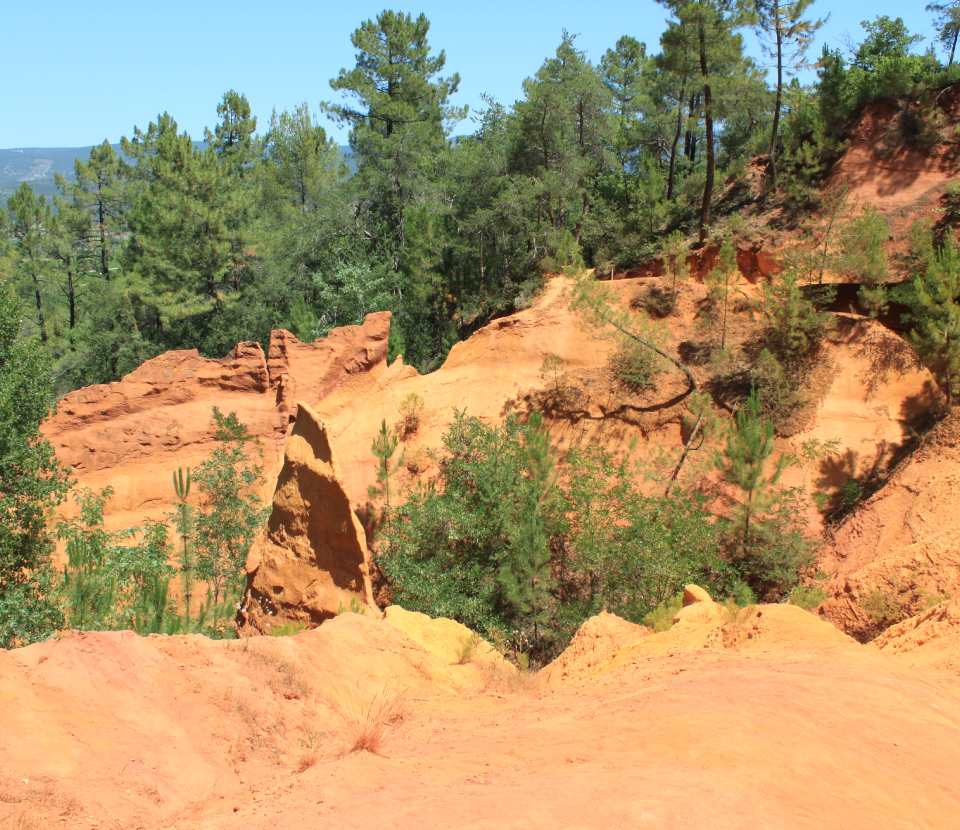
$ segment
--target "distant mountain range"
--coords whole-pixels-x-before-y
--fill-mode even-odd
[[[59,173],[69,178],[73,178],[74,160],[88,158],[91,146],[70,148],[26,148],[0,149],[0,200],[5,201],[17,188],[24,181],[28,182],[36,192],[50,197],[55,193],[54,174]],[[119,150],[119,145],[114,145],[115,149]]]
[[[0,205],[4,204],[9,197],[19,186],[21,182],[28,182],[37,193],[52,197],[56,192],[54,174],[60,173],[69,179],[73,178],[75,159],[87,160],[92,146],[66,148],[24,148],[0,149]],[[341,149],[351,169],[355,168],[351,161],[350,147],[342,146]],[[121,148],[116,143],[113,148],[119,153]]]

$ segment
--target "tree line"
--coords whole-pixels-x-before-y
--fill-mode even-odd
[[[817,61],[817,81],[804,87],[796,70],[815,63],[808,50],[820,23],[808,1],[661,0],[671,15],[655,52],[626,34],[592,64],[569,32],[523,87],[522,98],[509,107],[490,99],[471,117],[472,131],[454,134],[469,113],[454,102],[460,78],[446,69],[446,54],[430,44],[428,19],[386,10],[351,34],[358,60],[331,79],[332,100],[315,113],[305,104],[258,125],[246,97],[232,89],[218,102],[214,129],[189,137],[168,112],[121,141],[119,154],[106,141],[77,163],[73,179],[57,179],[59,193],[50,204],[23,184],[2,213],[0,271],[33,310],[24,334],[39,337],[52,351],[58,392],[117,378],[164,349],[196,347],[218,357],[240,340],[266,341],[272,327],[286,327],[308,340],[377,309],[394,311],[391,351],[424,370],[436,367],[452,344],[498,312],[524,306],[539,286],[542,272],[585,265],[627,266],[658,254],[672,229],[706,242],[725,195],[745,180],[750,159],[764,159],[764,197],[805,209],[817,202],[819,185],[855,112],[871,99],[941,86],[957,76],[952,60],[957,17],[954,3],[932,4],[950,62],[916,51],[917,40],[898,17],[864,22],[864,39],[848,56],[827,46]],[[762,67],[744,51],[743,33],[756,28],[775,69],[772,89]],[[321,115],[349,128],[349,154],[342,153],[320,124]]]

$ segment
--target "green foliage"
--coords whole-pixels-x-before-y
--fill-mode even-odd
[[[799,585],[790,590],[789,599],[790,603],[806,610],[811,611],[827,599],[827,595],[823,588],[819,586],[813,586]]]
[[[551,632],[547,603],[551,583],[543,561],[553,539],[559,536],[565,521],[556,499],[556,485],[543,438],[533,433],[537,429],[510,419],[500,427],[490,427],[459,412],[444,437],[444,453],[440,460],[441,478],[439,486],[424,484],[410,494],[405,504],[397,509],[386,531],[387,547],[377,561],[393,587],[395,600],[408,608],[453,617],[492,640],[508,636],[516,649],[532,638],[542,650],[555,648],[557,635]]]
[[[793,588],[810,559],[809,543],[801,536],[802,521],[796,492],[780,487],[780,479],[793,459],[782,454],[774,458],[774,424],[763,415],[759,396],[753,391],[736,412],[723,452],[717,454],[716,465],[723,479],[732,488],[730,515],[722,521],[721,527],[728,558],[742,579],[759,598],[767,600],[777,599]]]
[[[797,374],[788,372],[784,365],[769,348],[763,348],[750,368],[750,380],[764,416],[776,427],[784,425],[796,410],[801,400]]]
[[[459,412],[444,439],[439,481],[420,485],[396,511],[387,528],[378,561],[396,600],[405,607],[456,618],[494,642],[505,642],[514,655],[525,654],[537,665],[553,657],[587,616],[605,609],[639,623],[691,581],[704,585],[717,596],[752,596],[746,580],[785,582],[782,548],[768,543],[762,559],[725,556],[729,529],[709,514],[703,496],[677,489],[667,498],[643,495],[634,475],[600,450],[576,451],[565,459],[564,476],[557,475],[555,457],[540,419],[534,415],[526,425],[511,419],[495,428]],[[764,500],[763,531],[772,530],[774,519]],[[778,532],[793,532],[780,513]],[[757,495],[750,504],[755,511],[762,500]]]
[[[377,485],[370,487],[369,492],[370,498],[383,498],[385,511],[389,514],[391,502],[391,490],[390,485],[391,477],[399,465],[392,463],[392,458],[397,448],[399,441],[399,437],[393,430],[389,429],[384,418],[381,423],[380,430],[372,442],[371,451],[377,460]]]
[[[619,344],[615,352],[611,355],[609,363],[611,374],[624,388],[633,393],[637,393],[654,386],[659,367],[659,361],[656,354],[641,344],[624,338]]]
[[[683,593],[679,592],[660,603],[643,618],[643,623],[649,627],[656,633],[661,633],[671,628],[676,615],[683,606]]]
[[[103,630],[131,628],[139,633],[170,633],[179,627],[167,593],[167,586],[174,572],[168,563],[169,553],[165,527],[160,524],[147,524],[139,534],[132,530],[110,533],[103,528],[103,508],[113,493],[109,487],[98,493],[85,489],[74,494],[80,517],[72,521],[60,521],[57,534],[64,543],[68,559],[64,571],[61,589],[68,627],[86,630]],[[139,535],[140,542],[132,541]]]
[[[251,438],[246,428],[233,413],[225,415],[214,406],[213,415],[217,445],[209,456],[195,470],[192,475],[202,502],[193,517],[192,526],[196,575],[210,585],[212,606],[217,607],[228,595],[240,593],[249,549],[257,532],[269,513],[264,506],[258,492],[263,482],[262,468],[250,460]],[[259,447],[253,447],[253,452],[259,456]]]
[[[933,252],[923,271],[914,278],[909,299],[913,327],[910,336],[923,360],[930,366],[947,398],[948,406],[952,405],[960,389],[960,255],[952,234],[947,234],[942,245]]]
[[[736,249],[731,239],[727,238],[722,243],[719,252],[717,264],[706,276],[705,281],[708,288],[707,301],[703,311],[703,317],[710,328],[712,337],[721,351],[726,348],[729,311],[731,300],[731,293],[736,286],[740,276],[737,264]]]
[[[765,297],[764,308],[764,344],[782,363],[789,370],[796,370],[817,350],[827,330],[829,315],[818,310],[812,301],[804,295],[799,276],[795,271],[788,269],[776,276],[764,286]]]
[[[736,574],[720,556],[717,530],[700,495],[676,490],[667,498],[643,497],[627,470],[616,466],[602,453],[588,452],[568,459],[572,471],[569,498],[573,517],[570,545],[575,554],[576,579],[587,581],[588,591],[581,601],[589,614],[605,609],[632,621],[640,622],[687,583],[695,582],[720,595],[726,595],[736,581]]]
[[[21,645],[44,638],[63,623],[53,589],[50,565],[52,542],[48,527],[53,509],[63,500],[68,488],[68,475],[56,459],[52,446],[40,435],[39,424],[48,413],[53,399],[52,379],[47,353],[36,339],[19,337],[22,321],[20,306],[9,283],[0,282],[0,647]]]
[[[872,208],[868,207],[861,216],[851,220],[841,230],[841,248],[839,258],[839,268],[852,278],[861,282],[859,297],[869,313],[876,315],[882,313],[887,305],[885,284],[889,273],[889,267],[886,245],[890,232],[887,220]]]

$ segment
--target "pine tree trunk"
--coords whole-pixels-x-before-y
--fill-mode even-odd
[[[676,163],[677,150],[682,133],[685,89],[686,78],[684,77],[678,97],[678,106],[676,127],[670,153],[669,168],[666,196],[667,201],[673,199],[675,185]]]
[[[956,49],[958,41],[958,36],[960,36],[960,25],[954,31],[948,64],[948,68],[952,66],[954,62]]]
[[[98,224],[100,247],[100,259],[101,273],[105,280],[109,281],[109,274],[106,235],[105,209],[100,182],[98,182],[98,198],[97,202],[98,212]]]
[[[779,18],[776,22],[777,76],[776,96],[769,152],[769,161],[767,183],[765,190],[767,194],[775,192],[777,175],[776,168],[776,159],[778,140],[778,134],[781,115],[783,82],[783,33]]]
[[[688,122],[684,140],[684,155],[690,161],[691,166],[695,163],[696,157],[696,136],[690,126],[690,121],[694,118],[694,113],[699,110],[699,96],[696,94],[691,94],[688,104]]]
[[[712,92],[709,76],[707,59],[706,28],[705,20],[701,17],[698,26],[700,65],[703,82],[703,96],[706,139],[706,175],[700,214],[699,240],[701,244],[705,242],[710,221],[711,206],[715,175],[715,164],[714,131],[712,101]]]
[[[68,264],[67,271],[67,287],[68,309],[68,325],[71,330],[75,328],[76,324],[76,295],[73,268],[72,264]]]
[[[38,324],[40,332],[41,341],[45,343],[48,341],[48,338],[41,294],[39,279],[35,271],[32,275]]]

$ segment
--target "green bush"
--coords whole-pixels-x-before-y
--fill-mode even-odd
[[[714,520],[702,496],[675,488],[669,497],[645,496],[638,487],[635,474],[598,449],[575,451],[566,458],[565,475],[559,476],[545,430],[536,415],[525,425],[511,418],[499,426],[489,426],[460,412],[444,437],[439,480],[416,488],[387,524],[377,561],[398,603],[411,609],[455,618],[508,650],[516,660],[522,652],[537,666],[554,657],[585,618],[604,609],[639,623],[691,581],[703,585],[716,597],[753,598],[746,582],[779,584],[792,578],[776,554],[785,547],[767,544],[762,561],[780,570],[770,576],[725,556],[725,525]],[[756,533],[763,533],[770,518],[765,512]]]
[[[812,610],[822,603],[827,597],[826,593],[820,586],[808,586],[800,585],[792,589],[789,595],[789,602],[792,604],[809,611]]]
[[[615,380],[627,390],[633,393],[638,393],[654,386],[655,378],[659,370],[659,361],[656,355],[648,348],[641,344],[631,340],[622,339],[609,361],[609,368]]]

